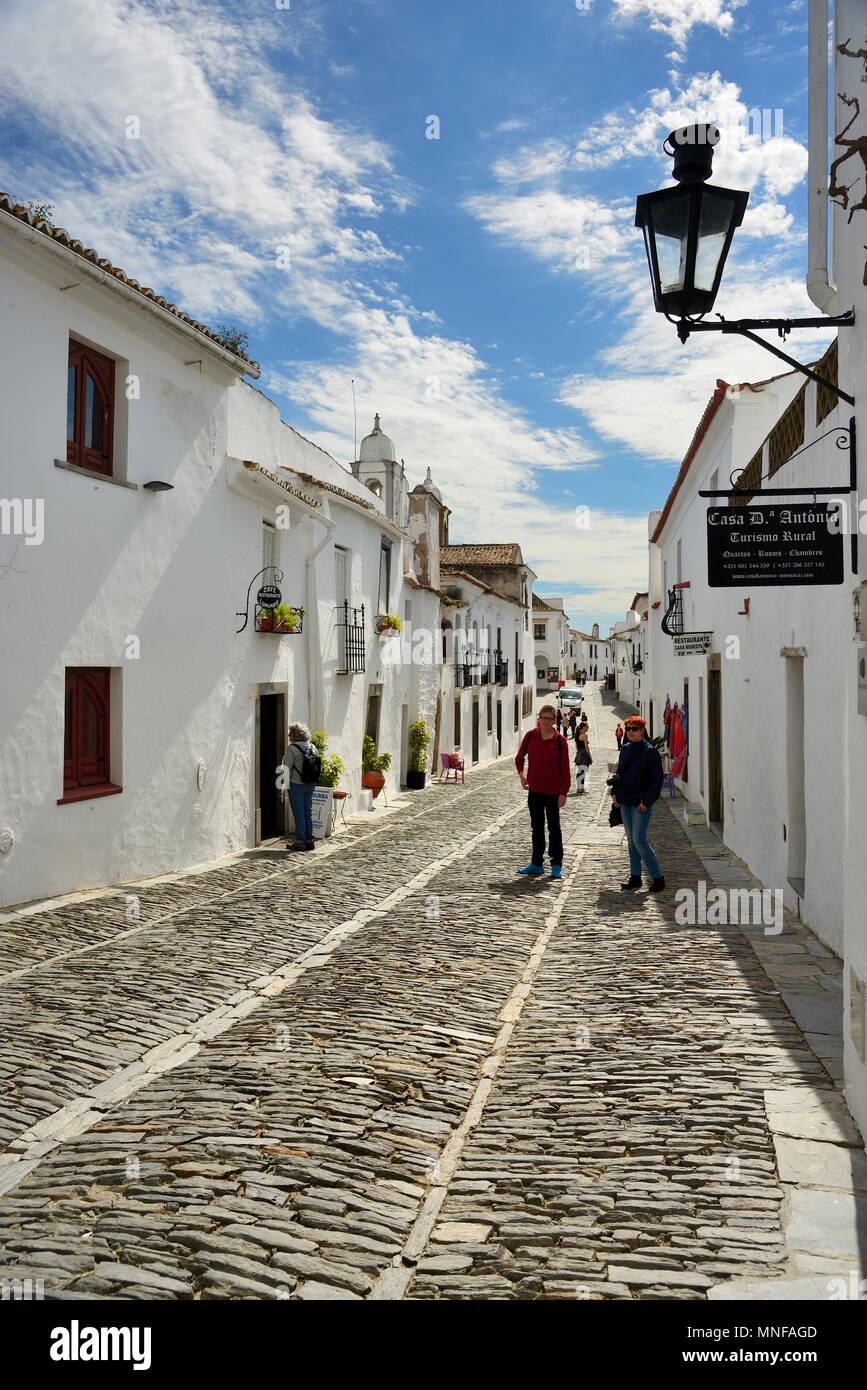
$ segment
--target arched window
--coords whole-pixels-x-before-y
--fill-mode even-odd
[[[70,339],[69,346],[67,395],[67,462],[83,468],[110,476],[112,472],[114,417],[114,389],[115,363],[95,350]]]

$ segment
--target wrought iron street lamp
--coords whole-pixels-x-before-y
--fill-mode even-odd
[[[656,309],[671,320],[706,314],[713,307],[734,230],[741,224],[749,193],[709,185],[714,147],[721,137],[717,127],[703,123],[671,132],[662,147],[674,160],[673,174],[678,186],[638,196],[635,224],[643,229]]]
[[[656,310],[675,323],[682,343],[695,331],[716,331],[743,335],[853,405],[855,399],[751,330],[774,328],[783,340],[793,328],[847,326],[854,324],[854,313],[802,319],[747,319],[735,321],[703,322],[703,318],[713,307],[735,229],[742,223],[749,193],[708,184],[712,169],[713,151],[721,136],[717,126],[703,122],[670,132],[662,147],[674,160],[673,174],[678,186],[642,195],[637,198],[635,225],[643,229]]]

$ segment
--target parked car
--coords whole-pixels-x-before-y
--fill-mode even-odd
[[[563,687],[558,693],[558,697],[561,709],[564,710],[579,709],[583,700],[583,693],[579,688],[571,687]]]

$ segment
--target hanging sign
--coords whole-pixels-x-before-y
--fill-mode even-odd
[[[817,585],[841,584],[844,576],[843,541],[839,502],[780,505],[763,503],[731,508],[711,507],[707,512],[708,583],[710,587]]]
[[[691,632],[672,635],[673,651],[674,656],[700,656],[709,654],[712,649],[713,632]]]
[[[262,608],[277,608],[282,602],[282,595],[281,591],[277,586],[271,585],[265,585],[259,589],[256,598],[257,605]]]

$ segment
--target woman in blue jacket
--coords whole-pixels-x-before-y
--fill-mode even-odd
[[[646,837],[653,804],[659,797],[663,783],[663,769],[659,753],[645,736],[646,723],[642,716],[628,716],[625,722],[625,740],[619,756],[616,785],[612,791],[613,805],[620,808],[628,844],[630,860],[630,879],[620,886],[626,891],[641,887],[642,859],[651,878],[650,892],[658,892],[665,888],[665,880],[655,854]]]

